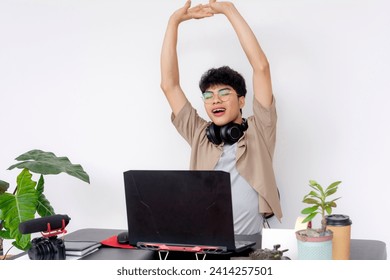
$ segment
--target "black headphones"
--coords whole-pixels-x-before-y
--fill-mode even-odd
[[[239,124],[232,122],[222,126],[218,126],[213,123],[210,124],[206,129],[206,133],[208,140],[214,144],[218,145],[222,143],[223,142],[227,144],[233,144],[237,142],[243,135],[244,133],[248,128],[247,120],[243,118],[243,123]]]

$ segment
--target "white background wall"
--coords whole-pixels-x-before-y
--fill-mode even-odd
[[[122,172],[131,169],[188,169],[190,149],[170,123],[170,109],[160,88],[159,56],[167,20],[172,11],[184,4],[184,0],[147,1],[103,0],[0,0],[0,178],[11,183],[13,188],[19,170],[7,171],[15,157],[31,149],[40,149],[53,152],[59,156],[68,156],[73,163],[81,163],[92,179],[90,186],[68,175],[46,176],[46,195],[58,213],[68,214],[72,219],[68,227],[69,231],[87,227],[110,228],[127,228]],[[234,2],[256,34],[270,62],[279,119],[274,165],[280,190],[284,215],[282,223],[272,219],[273,228],[292,228],[304,205],[300,202],[308,190],[308,179],[314,179],[324,185],[341,179],[339,207],[334,212],[348,214],[353,221],[352,238],[383,240],[390,244],[388,223],[390,134],[388,122],[390,118],[389,71],[390,59],[389,2],[384,0],[298,0],[242,0]],[[247,77],[249,91],[244,116],[251,114],[252,101],[249,64],[227,19],[220,15],[206,20],[186,22],[180,28],[179,54],[182,86],[201,115],[206,117],[197,85],[201,74],[210,67],[229,65]]]

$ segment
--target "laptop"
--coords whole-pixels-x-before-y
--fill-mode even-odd
[[[232,207],[230,173],[221,171],[158,170],[129,170],[124,173],[125,193],[128,224],[128,234],[129,244],[142,249],[188,251],[197,249],[204,253],[225,253],[240,252],[255,245],[254,241],[235,241]]]

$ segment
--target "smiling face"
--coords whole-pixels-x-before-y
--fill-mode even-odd
[[[222,126],[230,122],[234,122],[240,124],[242,123],[242,116],[240,110],[245,104],[245,96],[238,96],[235,90],[231,87],[226,85],[221,84],[209,87],[203,94],[205,102],[205,109],[208,115],[212,122],[219,126]]]

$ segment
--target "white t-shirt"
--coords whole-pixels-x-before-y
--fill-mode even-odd
[[[235,234],[246,234],[244,235],[258,234],[262,230],[263,218],[259,211],[259,203],[258,194],[238,172],[235,165],[236,157],[237,143],[231,145],[223,144],[223,152],[214,170],[219,170],[229,172],[231,177],[232,199],[234,226]]]

